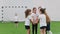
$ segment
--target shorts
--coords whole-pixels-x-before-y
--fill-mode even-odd
[[[25,29],[30,29],[30,26],[25,26]]]
[[[13,23],[19,23],[17,21]]]
[[[50,21],[47,25],[46,30],[49,31],[50,29]]]
[[[46,28],[46,26],[42,26],[42,27],[39,28],[42,29]]]

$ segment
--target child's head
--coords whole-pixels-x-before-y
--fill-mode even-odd
[[[40,9],[43,7],[39,6],[41,7],[38,7],[39,12],[40,10]]]
[[[41,7],[41,6],[37,8],[39,9],[43,8]]]
[[[36,13],[37,10],[35,6],[33,9],[33,13]]]
[[[44,14],[45,13],[45,9],[41,8],[39,12],[41,13],[39,14]]]
[[[31,14],[31,9],[27,9],[25,12],[25,17],[26,17]]]
[[[15,13],[15,16],[17,16],[17,13]]]

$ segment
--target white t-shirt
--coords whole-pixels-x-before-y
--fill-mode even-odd
[[[14,21],[18,21],[18,16],[15,16],[14,19]]]
[[[31,16],[30,15],[26,18],[25,19],[25,24],[26,26],[30,26],[30,22]]]
[[[33,13],[32,12],[31,17],[33,17],[34,21],[35,24],[36,19],[38,16],[38,14]]]
[[[40,14],[42,15],[39,15],[40,23],[40,27],[45,26],[47,26],[46,21],[46,16],[44,14]]]

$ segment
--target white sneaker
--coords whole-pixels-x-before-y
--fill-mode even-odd
[[[47,32],[50,34],[52,34],[52,32],[50,31]]]

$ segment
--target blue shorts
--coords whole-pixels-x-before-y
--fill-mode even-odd
[[[46,30],[49,31],[50,31],[50,21],[47,25]]]

